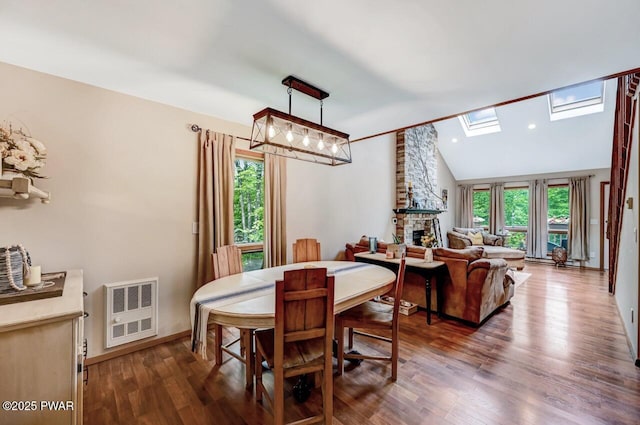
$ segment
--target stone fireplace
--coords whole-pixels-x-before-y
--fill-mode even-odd
[[[428,124],[423,126],[407,129],[396,134],[396,210],[396,234],[402,243],[420,245],[420,239],[422,235],[432,233],[436,236],[439,246],[443,246],[437,216],[444,209],[437,185],[437,133],[433,125]],[[411,205],[408,193],[411,186]]]

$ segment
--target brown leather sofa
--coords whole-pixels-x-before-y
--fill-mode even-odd
[[[449,272],[444,285],[444,304],[443,313],[448,316],[460,319],[476,326],[480,324],[496,310],[508,303],[514,292],[512,281],[505,278],[507,263],[502,259],[490,259],[482,258],[483,252],[483,247],[473,247],[462,250],[455,250],[444,248],[434,248],[434,259],[444,261],[447,265]],[[425,283],[424,278],[417,274],[407,270],[405,276],[403,295],[403,299],[418,304],[422,309],[426,307]],[[369,237],[363,236],[357,243],[346,243],[345,254],[346,260],[355,261],[354,253],[369,252]],[[425,247],[409,245],[407,249],[407,257],[424,258]],[[435,293],[436,289],[434,284],[431,311],[437,311],[437,297]],[[377,252],[386,253],[387,244],[378,241]]]
[[[513,282],[509,279],[505,279],[507,268],[507,262],[503,259],[494,258],[494,259],[483,258],[483,247],[478,246],[462,249],[434,248],[434,260],[445,261],[448,271],[444,286],[444,313],[449,316],[455,317],[476,325],[480,324],[498,309],[506,305],[514,294]]]

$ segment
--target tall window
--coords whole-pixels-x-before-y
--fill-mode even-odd
[[[506,246],[517,249],[526,250],[526,241],[528,224],[529,210],[529,192],[528,188],[505,188],[504,192],[505,214],[505,227],[510,232],[508,240],[506,242]]]
[[[548,187],[548,243],[547,249],[550,255],[553,248],[561,246],[567,249],[567,242],[569,218],[569,190],[568,185],[555,185]]]
[[[255,155],[248,156],[238,153],[235,163],[234,194],[234,243],[239,246],[242,251],[243,269],[246,271],[259,269],[263,267],[264,255],[263,250],[264,228],[264,163],[262,159]]]
[[[488,189],[475,189],[473,195],[473,227],[482,227],[488,230],[489,222],[489,210],[490,206],[489,203],[490,193]]]

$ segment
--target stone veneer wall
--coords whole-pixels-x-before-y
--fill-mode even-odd
[[[405,180],[413,184],[413,198],[418,201],[417,207],[423,209],[438,209],[439,196],[437,193],[437,159],[436,155],[437,133],[435,127],[431,124],[420,126],[405,130]]]
[[[437,132],[432,124],[412,128],[396,133],[396,209],[408,208],[407,188],[410,181],[413,185],[413,198],[419,202],[418,207],[422,209],[428,209],[437,210],[442,209],[442,203],[437,194],[437,158],[436,154]],[[432,231],[429,227],[429,219],[436,218],[435,214],[418,213],[420,214],[397,214],[396,234],[401,238],[403,242],[408,244],[412,243],[413,230],[423,230]]]

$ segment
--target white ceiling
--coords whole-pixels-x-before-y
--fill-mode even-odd
[[[354,139],[640,67],[640,0],[617,0],[614,4],[597,0],[541,0],[534,2],[492,1],[378,0],[326,1],[278,0],[195,0],[176,2],[145,0],[67,0],[59,3],[48,0],[0,0],[0,61],[9,63],[249,125],[253,114],[267,106],[286,111],[288,98],[280,80],[291,73],[331,93],[324,106],[324,124],[350,134]],[[317,121],[319,112],[317,101],[296,92],[293,102],[293,114]]]
[[[548,98],[546,95],[495,108],[501,127],[501,132],[471,137],[467,137],[458,118],[449,119],[434,124],[438,133],[438,147],[456,180],[494,178],[527,174],[539,174],[608,168],[611,162],[616,91],[616,79],[606,81],[603,112],[555,121],[550,121]],[[528,124],[535,124],[535,129],[528,129]],[[457,142],[451,142],[455,138]]]

